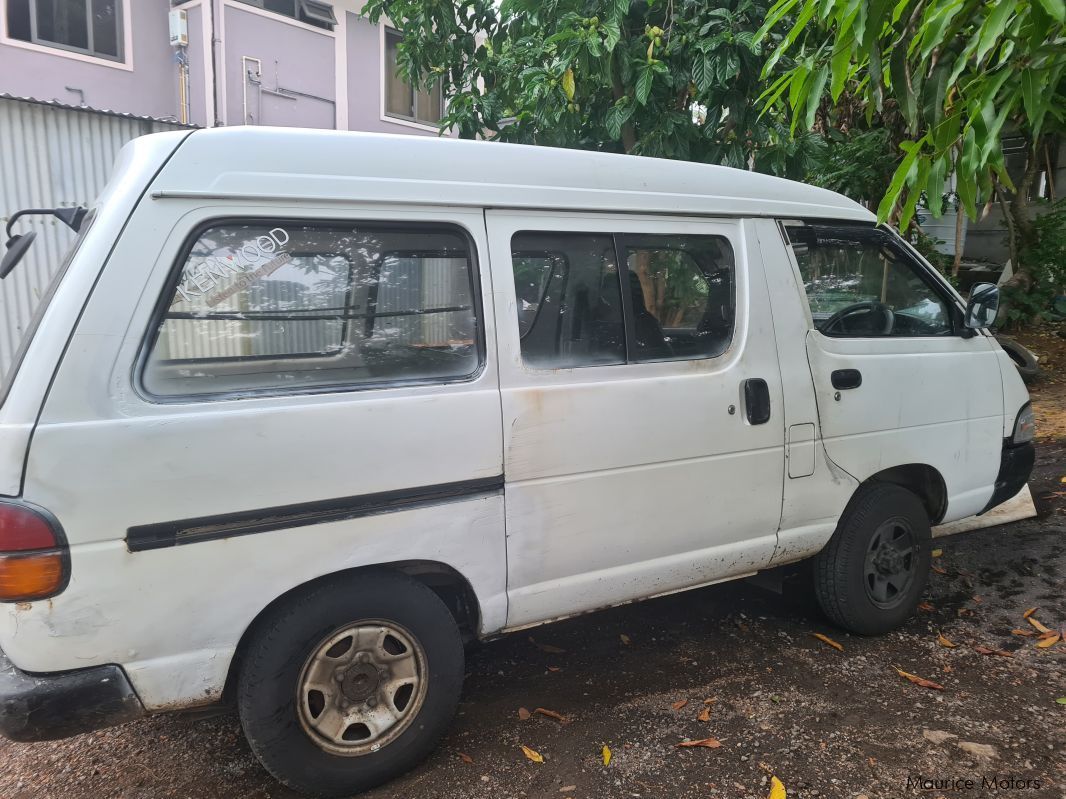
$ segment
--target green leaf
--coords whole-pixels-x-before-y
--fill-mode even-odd
[[[1066,705],[1066,697],[1059,697],[1054,701],[1058,704]]]
[[[615,140],[620,139],[623,125],[631,118],[634,110],[632,104],[628,102],[628,98],[623,98],[620,101],[607,110],[605,119],[605,123],[611,138]]]
[[[637,78],[635,89],[635,95],[637,100],[641,105],[645,105],[649,96],[652,84],[654,74],[650,66],[646,65],[641,70]]]
[[[907,123],[909,133],[915,134],[917,126],[917,100],[909,80],[906,47],[896,46],[891,54],[889,66],[892,92],[900,104],[901,110]]]
[[[853,37],[847,34],[843,39],[839,39],[834,46],[834,51],[831,61],[832,78],[831,83],[831,94],[834,104],[839,99],[850,73]]]
[[[982,26],[980,30],[980,38],[976,56],[976,60],[979,64],[988,52],[993,48],[1004,31],[1011,14],[1015,9],[1015,3],[1011,0],[999,0],[998,2],[991,4],[992,9]]]
[[[888,190],[878,206],[877,217],[880,222],[886,221],[896,204],[902,192],[905,183],[911,176],[915,168],[915,163],[921,149],[918,142],[904,142],[899,146],[907,153],[897,168],[890,183]]]
[[[805,129],[810,130],[813,126],[817,110],[821,102],[825,85],[828,75],[828,67],[824,64],[812,77],[807,91],[806,106],[804,120]]]
[[[943,210],[944,191],[948,166],[949,158],[946,154],[934,159],[929,171],[928,180],[924,187],[930,212],[935,217],[939,218]]]
[[[920,28],[922,44],[920,50],[920,59],[925,60],[936,46],[944,43],[944,31],[962,7],[962,0],[958,0],[945,6],[932,15],[929,20],[923,23]]]
[[[916,209],[917,203],[921,195],[921,190],[927,186],[930,163],[929,158],[919,157],[917,161],[917,167],[913,179],[908,181],[909,190],[902,208],[899,223],[899,229],[904,232],[908,227]]]
[[[1061,24],[1066,21],[1066,2],[1063,0],[1038,0],[1043,9],[1054,19]]]
[[[711,86],[713,79],[713,65],[708,57],[697,52],[693,61],[691,78],[697,89],[701,94],[707,91]]]

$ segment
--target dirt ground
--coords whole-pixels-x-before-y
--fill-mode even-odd
[[[1046,376],[1032,388],[1041,430],[1037,469],[1031,485],[1041,515],[1036,519],[941,540],[923,611],[900,631],[880,638],[858,638],[835,629],[818,615],[804,595],[775,593],[748,583],[725,584],[579,618],[477,646],[468,652],[468,673],[458,718],[435,755],[412,773],[365,796],[375,799],[717,797],[766,799],[772,774],[782,781],[791,797],[894,799],[904,796],[1066,798],[1066,703],[1066,643],[1038,649],[1035,627],[1022,616],[1029,607],[1048,629],[1066,626],[1066,342],[1046,331],[1020,338],[1041,355]],[[30,745],[0,742],[0,797],[288,797],[251,756],[233,714],[212,718],[160,717],[63,741]],[[898,674],[894,667],[942,685],[942,692],[914,684]],[[565,724],[537,712],[523,721],[519,709],[545,708],[565,716]],[[714,737],[718,748],[679,748],[678,743]],[[924,790],[914,780],[955,780],[946,787]],[[521,745],[541,753],[545,762],[533,763],[522,754]],[[812,635],[826,634],[844,648],[840,652]],[[603,746],[611,749],[610,765],[603,763]]]

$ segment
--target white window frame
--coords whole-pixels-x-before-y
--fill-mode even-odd
[[[387,32],[400,33],[396,28],[386,23],[384,18],[379,25],[380,77],[380,120],[384,122],[436,133],[440,133],[440,126],[436,124],[423,122],[407,117],[392,114],[387,112],[387,79],[389,67],[387,56],[387,43],[386,36]],[[447,107],[442,90],[441,103],[441,118],[445,115]]]
[[[11,37],[7,27],[7,10],[5,1],[3,11],[0,15],[0,44],[51,55],[91,64],[129,71],[133,71],[133,46],[131,20],[132,8],[131,0],[115,0],[119,16],[121,56],[117,58],[95,54],[58,43],[43,41],[27,41]],[[29,0],[31,23],[31,36],[35,36],[36,20],[36,0]]]

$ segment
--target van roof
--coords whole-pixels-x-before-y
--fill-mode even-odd
[[[850,199],[828,190],[762,174],[715,165],[567,149],[437,137],[262,127],[228,127],[196,131],[186,137],[151,189],[155,197],[179,196],[259,200],[390,202],[508,208],[835,219],[872,222],[875,215]]]

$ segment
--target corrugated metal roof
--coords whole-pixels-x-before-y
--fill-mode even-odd
[[[195,129],[200,126],[180,123],[174,118],[163,118],[104,109],[99,109],[84,105],[75,105],[63,103],[56,100],[46,100],[30,97],[19,96],[4,92],[0,92],[0,99],[12,100],[63,109],[72,111],[85,112],[133,120],[163,123],[169,125],[182,128]]]

